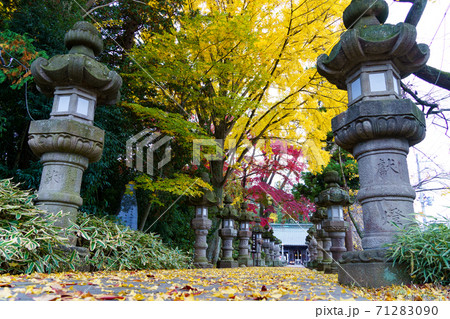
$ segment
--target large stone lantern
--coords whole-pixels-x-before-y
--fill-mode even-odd
[[[41,58],[36,59],[30,67],[39,91],[50,97],[54,97],[52,110],[49,120],[32,121],[29,130],[29,145],[34,154],[38,156],[43,165],[42,175],[36,204],[51,213],[62,211],[67,212],[67,217],[60,221],[60,226],[68,226],[69,220],[76,220],[77,210],[83,203],[80,192],[83,173],[90,163],[100,160],[104,142],[104,131],[93,125],[95,109],[97,104],[115,104],[120,98],[119,91],[122,81],[118,74],[95,60],[95,56],[99,54],[103,48],[101,36],[94,26],[87,22],[77,22],[71,30],[66,33],[64,41],[66,46],[69,50],[68,54],[55,56],[48,60]]]
[[[331,239],[331,246],[330,250],[332,254],[333,260],[331,267],[325,270],[326,273],[337,273],[338,271],[337,263],[341,257],[342,253],[346,251],[345,242],[345,234],[346,230],[349,226],[345,220],[344,222],[343,210],[343,206],[347,206],[350,202],[350,197],[348,193],[338,185],[340,179],[338,173],[335,171],[330,171],[325,173],[324,180],[327,185],[327,189],[321,192],[318,197],[318,205],[326,208],[327,218],[322,223],[322,227]]]
[[[238,261],[239,265],[252,266],[253,262],[249,255],[249,240],[252,235],[252,231],[250,229],[250,224],[253,220],[254,213],[248,210],[248,206],[246,202],[242,202],[240,209],[241,209],[238,219],[239,221],[239,229],[238,233],[239,243],[239,252]]]
[[[238,266],[238,262],[234,260],[232,256],[233,248],[233,240],[237,235],[238,232],[235,228],[235,221],[238,217],[238,213],[236,209],[231,205],[232,201],[229,195],[226,195],[224,199],[224,207],[219,213],[222,220],[222,227],[219,232],[219,234],[222,239],[222,257],[218,264],[218,268],[233,268]]]
[[[422,141],[425,136],[425,117],[412,101],[402,98],[399,89],[400,79],[423,67],[429,56],[429,49],[425,44],[416,44],[416,28],[408,23],[400,23],[396,25],[383,24],[388,17],[388,4],[383,0],[353,0],[344,12],[344,23],[348,30],[343,33],[339,42],[332,50],[329,56],[321,54],[317,63],[318,72],[339,88],[348,91],[349,106],[347,111],[340,114],[331,121],[336,143],[353,154],[358,161],[360,181],[359,201],[362,205],[365,235],[362,241],[364,252],[348,252],[343,254],[339,276],[340,283],[375,287],[379,286],[404,283],[409,280],[401,271],[386,260],[384,245],[392,242],[397,231],[396,225],[405,228],[411,221],[414,213],[413,204],[415,193],[410,184],[406,159],[409,147]]]
[[[199,268],[212,268],[212,264],[209,263],[206,256],[207,242],[207,238],[208,232],[212,225],[212,221],[208,217],[208,208],[217,205],[217,198],[214,192],[206,189],[204,189],[203,195],[195,198],[190,199],[189,204],[195,207],[195,216],[191,223],[191,225],[194,230],[196,237],[194,245],[194,267]],[[201,177],[205,182],[210,183],[210,179],[208,173],[203,173]]]

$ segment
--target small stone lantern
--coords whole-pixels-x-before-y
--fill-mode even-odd
[[[416,195],[410,184],[406,157],[410,147],[422,141],[425,136],[425,117],[412,101],[400,97],[399,80],[424,67],[429,57],[428,45],[416,43],[417,32],[413,25],[401,22],[396,25],[384,24],[388,15],[389,7],[385,0],[353,0],[344,12],[343,21],[348,30],[343,33],[339,42],[332,50],[329,56],[322,54],[317,61],[317,71],[340,89],[348,90],[349,109],[332,119],[332,128],[336,143],[344,149],[352,153],[358,163],[360,187],[357,197],[362,206],[365,235],[362,241],[364,252],[348,252],[343,254],[338,278],[340,283],[371,287],[407,283],[410,279],[408,275],[385,258],[386,250],[383,245],[392,243],[399,227],[404,228],[410,224],[414,213],[413,202]]]
[[[345,242],[345,234],[346,230],[349,226],[345,220],[344,222],[343,210],[343,206],[347,206],[350,202],[350,197],[347,191],[339,187],[338,183],[340,179],[338,173],[335,171],[330,171],[325,173],[324,180],[327,186],[326,190],[322,191],[319,195],[317,203],[321,206],[326,208],[327,214],[327,218],[322,223],[323,228],[331,239],[331,250],[333,261],[331,264],[331,268],[325,269],[325,273],[337,273],[338,271],[337,263],[341,257],[342,253],[346,251]]]
[[[264,260],[262,260],[261,255],[263,239],[262,238],[262,234],[264,230],[258,222],[259,222],[258,216],[257,218],[256,216],[254,221],[256,224],[252,227],[252,231],[255,235],[255,240],[256,252],[254,256],[253,263],[254,266],[264,266]]]
[[[320,271],[324,271],[324,265],[329,265],[332,261],[329,249],[331,246],[331,241],[328,246],[330,240],[327,233],[322,229],[322,223],[325,218],[326,220],[326,211],[322,208],[318,207],[309,220],[315,225],[316,229],[317,252],[316,263],[316,269]]]
[[[50,59],[38,58],[31,64],[31,70],[39,91],[50,97],[54,97],[52,111],[48,120],[32,121],[30,125],[28,143],[33,153],[39,157],[43,165],[42,175],[36,205],[52,214],[61,211],[67,213],[67,217],[59,222],[60,226],[65,227],[69,226],[69,220],[75,221],[79,208],[83,202],[80,196],[80,191],[83,174],[89,163],[99,161],[101,157],[104,143],[104,131],[93,125],[96,104],[115,104],[120,98],[119,90],[122,83],[121,77],[115,72],[95,60],[95,56],[102,52],[103,46],[100,34],[92,24],[82,21],[75,24],[73,28],[66,33],[64,41],[70,53],[53,57]],[[70,242],[74,244],[73,237]]]
[[[234,222],[238,217],[238,213],[236,209],[231,205],[232,201],[230,196],[226,194],[224,201],[224,207],[219,213],[222,220],[222,227],[219,232],[219,234],[222,239],[222,257],[218,264],[218,268],[234,268],[238,266],[238,263],[234,260],[232,256],[233,248],[233,240],[237,235],[238,231],[234,227]]]
[[[253,262],[251,258],[249,258],[249,240],[252,236],[252,232],[250,229],[250,223],[253,219],[254,213],[248,210],[248,206],[246,202],[242,202],[241,209],[238,220],[239,220],[239,230],[238,234],[239,242],[239,253],[238,260],[239,266],[252,266]]]
[[[316,228],[315,226],[311,226],[308,230],[307,232],[310,238],[309,240],[309,244],[308,249],[310,253],[310,258],[308,264],[308,268],[316,268],[317,266],[317,260],[316,262],[317,256],[317,241],[315,237],[316,235]]]
[[[262,234],[263,241],[262,246],[263,250],[265,254],[265,266],[271,267],[272,265],[273,267],[273,260],[271,254],[270,243],[270,239],[271,241],[273,230],[272,232],[270,231],[268,226],[267,225],[264,227],[265,231]]]
[[[191,225],[194,230],[196,237],[194,245],[194,267],[199,268],[212,268],[212,264],[209,263],[206,256],[207,244],[207,234],[212,225],[212,221],[208,217],[208,208],[217,205],[217,198],[214,192],[207,189],[203,189],[204,194],[189,201],[191,205],[195,207],[195,216],[191,223]],[[203,173],[201,177],[206,183],[210,184],[210,179],[208,173]]]
[[[282,265],[280,257],[281,257],[281,246],[280,248],[281,241],[277,238],[275,238],[274,245],[274,267],[281,267]]]

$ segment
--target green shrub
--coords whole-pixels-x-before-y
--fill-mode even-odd
[[[79,215],[77,225],[73,225],[70,229],[76,232],[78,236],[80,245],[90,250],[91,257],[88,261],[92,270],[124,270],[147,269],[176,269],[189,267],[189,261],[191,258],[179,251],[168,247],[160,240],[158,235],[144,233],[132,230],[128,227],[116,223],[113,219],[101,218],[84,213]]]
[[[20,273],[64,271],[74,267],[80,259],[76,252],[69,253],[61,248],[68,245],[67,239],[69,232],[78,236],[79,243],[90,250],[90,256],[86,261],[92,270],[119,270],[158,269],[183,268],[189,267],[190,258],[181,252],[170,248],[163,244],[156,234],[145,234],[117,224],[112,220],[105,217],[101,218],[85,214],[80,214],[77,223],[64,230],[54,225],[57,220],[62,217],[63,213],[50,215],[36,208],[32,201],[36,196],[27,191],[21,190],[9,180],[0,180],[0,273],[16,274]]]
[[[35,196],[26,191],[20,190],[8,180],[0,180],[0,273],[9,273],[13,274],[22,273],[30,273],[34,271],[43,272],[50,272],[61,269],[63,263],[66,268],[73,267],[72,263],[75,255],[67,256],[59,247],[67,245],[67,240],[60,228],[54,225],[56,218],[43,218],[42,212],[34,207],[32,201]],[[59,213],[56,217],[61,217],[63,213]]]
[[[433,283],[445,285],[450,285],[450,230],[448,226],[450,221],[446,218],[445,222],[436,222],[428,224],[422,224],[414,223],[411,227],[401,230],[394,243],[389,245],[389,254],[392,259],[396,263],[406,266],[412,277],[416,283]]]

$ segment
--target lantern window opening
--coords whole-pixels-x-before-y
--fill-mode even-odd
[[[97,96],[91,92],[90,92],[78,87],[56,87],[55,92],[55,96],[51,114],[51,118],[70,118],[77,121],[91,124],[93,123],[96,103]]]
[[[234,223],[233,219],[224,219],[223,222],[223,228],[232,228],[234,227]]]
[[[347,80],[347,86],[349,105],[353,104],[362,100],[381,99],[401,99],[399,83],[400,79],[399,73],[391,61],[379,61],[377,62],[363,63],[351,72]]]

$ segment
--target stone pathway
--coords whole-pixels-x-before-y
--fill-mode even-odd
[[[327,275],[301,267],[250,267],[248,268],[220,269],[155,270],[111,272],[79,273],[37,274],[17,276],[0,276],[0,300],[337,300],[367,300],[356,295],[348,289],[337,284],[337,275]]]

